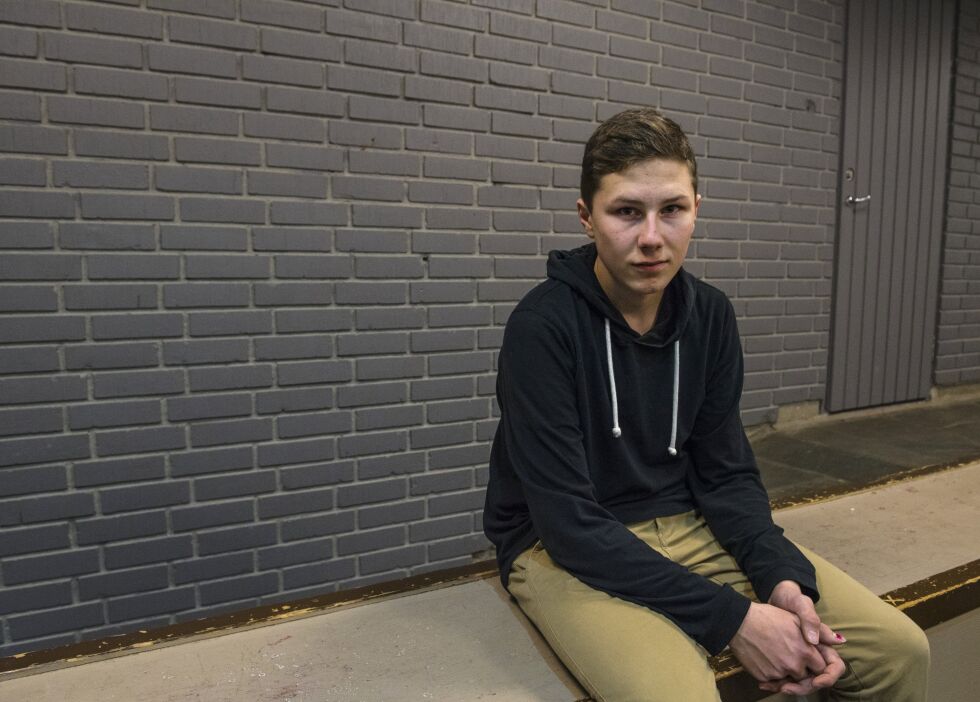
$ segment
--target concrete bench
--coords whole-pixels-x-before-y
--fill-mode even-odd
[[[492,562],[478,564],[327,596],[136,634],[0,659],[0,700],[45,700],[165,700],[206,699],[210,702],[250,700],[430,700],[460,702],[488,699],[535,702],[574,702],[589,699],[501,588]],[[980,679],[975,660],[980,644],[980,523],[980,462],[912,478],[900,479],[855,494],[778,511],[776,518],[790,537],[824,555],[914,618],[929,633],[934,661],[930,702],[973,701]],[[724,654],[712,660],[725,702],[782,699],[762,693],[731,657]]]

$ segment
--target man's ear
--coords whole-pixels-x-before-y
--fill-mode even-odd
[[[695,217],[697,214],[702,200],[702,196],[700,194],[696,194],[694,208]]]
[[[590,238],[594,238],[594,235],[590,211],[583,200],[581,198],[577,200],[576,205],[579,218],[585,230],[585,232]]]

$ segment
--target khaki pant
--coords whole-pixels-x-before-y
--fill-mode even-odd
[[[555,564],[539,544],[518,556],[511,570],[508,589],[566,666],[595,699],[601,702],[716,702],[720,699],[705,651],[662,614],[591,588]],[[926,636],[911,620],[838,569],[806,549],[801,549],[814,565],[821,599],[815,607],[820,618],[833,630],[842,633],[848,642],[837,648],[847,667],[832,691],[825,691],[826,699],[877,702],[925,702],[929,653]],[[690,512],[631,525],[630,530],[662,555],[719,584],[727,583],[746,596],[757,600],[750,584],[731,556],[719,545],[699,514]]]

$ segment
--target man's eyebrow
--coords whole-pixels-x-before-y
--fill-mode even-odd
[[[610,202],[612,204],[625,204],[630,205],[643,204],[647,201],[642,198],[624,194],[613,198]],[[682,192],[662,199],[658,199],[659,204],[673,204],[681,201],[686,202],[690,201],[690,197]]]

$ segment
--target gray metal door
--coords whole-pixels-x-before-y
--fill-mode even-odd
[[[830,412],[921,399],[928,395],[932,381],[946,175],[955,0],[853,0],[848,9],[839,212],[827,406]]]

